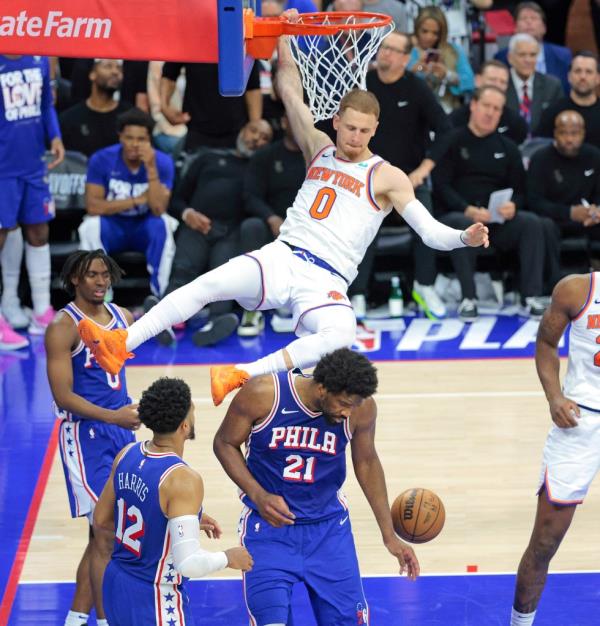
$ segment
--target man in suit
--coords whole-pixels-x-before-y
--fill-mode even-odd
[[[536,39],[530,35],[525,33],[515,34],[510,40],[508,60],[511,66],[509,83],[507,93],[506,106],[520,113],[528,124],[530,132],[534,134],[540,121],[543,111],[555,101],[563,96],[563,91],[559,80],[555,77],[542,74],[536,71],[536,63],[540,46]]]
[[[566,47],[543,41],[546,31],[546,16],[540,5],[535,2],[527,1],[518,4],[515,10],[515,32],[528,34],[535,38],[541,46],[536,62],[536,71],[556,77],[560,80],[564,91],[568,92],[569,86],[567,76],[572,56],[571,51]],[[494,58],[508,64],[508,48],[503,48],[496,53]]]

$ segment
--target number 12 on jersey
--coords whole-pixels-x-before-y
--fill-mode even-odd
[[[316,195],[315,199],[312,204],[309,213],[311,217],[317,220],[322,220],[328,217],[331,211],[337,196],[336,190],[328,187],[322,187]]]
[[[127,507],[123,498],[119,498],[117,502],[118,514],[117,526],[115,534],[115,539],[123,545],[122,546],[140,558],[141,555],[141,544],[139,540],[144,534],[145,530],[144,526],[144,522],[141,511],[134,505]],[[128,521],[133,523],[128,526]]]

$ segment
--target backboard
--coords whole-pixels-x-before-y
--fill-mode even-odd
[[[0,16],[0,48],[3,54],[26,54],[71,57],[138,59],[208,63],[219,63],[221,85],[220,90],[223,95],[242,95],[254,61],[246,53],[244,40],[243,9],[248,8],[260,11],[253,0],[143,0],[37,0],[2,0],[2,12]]]
[[[257,6],[255,0],[215,0],[217,5],[219,83],[220,94],[227,96],[238,96],[244,93],[248,78],[253,66],[254,59],[246,53],[244,37],[243,10],[248,8],[254,11],[255,15],[260,15],[260,0]]]

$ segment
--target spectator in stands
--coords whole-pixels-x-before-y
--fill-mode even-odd
[[[184,148],[190,153],[203,146],[230,148],[234,147],[240,130],[247,121],[255,121],[262,118],[262,96],[259,83],[258,64],[254,66],[249,78],[246,93],[239,97],[224,97],[219,94],[218,81],[218,65],[214,64],[166,62],[163,67],[160,88],[160,95],[162,112],[170,123],[174,125],[185,123],[188,128]],[[185,69],[186,79],[183,106],[183,110],[176,110],[171,103],[171,98],[176,87],[176,82],[182,69]]]
[[[380,13],[392,17],[396,29],[406,32],[407,26],[407,16],[405,4],[396,0],[333,0],[326,9],[327,11],[342,12],[353,12],[362,11]]]
[[[167,285],[174,253],[174,246],[171,223],[176,222],[166,214],[174,178],[174,164],[169,156],[153,148],[150,142],[154,123],[149,114],[134,108],[118,117],[119,143],[101,150],[92,155],[88,164],[86,191],[87,216],[79,228],[81,249],[90,250],[101,248],[112,255],[125,251],[136,251],[144,253],[150,274],[150,282],[152,293],[159,295],[163,293]]]
[[[575,110],[581,114],[585,122],[585,142],[600,148],[600,102],[597,91],[600,84],[600,65],[597,57],[593,52],[583,51],[574,55],[568,77],[571,88],[568,96],[562,98],[551,105],[543,114],[538,130],[537,135],[549,137],[553,136],[555,120],[558,113],[564,110]]]
[[[120,99],[146,112],[149,112],[149,103],[147,90],[149,61],[141,61],[125,60],[123,63],[123,79],[120,94]]]
[[[376,59],[376,69],[367,72],[367,89],[376,95],[381,108],[378,130],[370,144],[372,150],[408,175],[415,189],[415,196],[432,213],[432,199],[427,180],[436,163],[430,158],[429,149],[431,132],[437,137],[450,129],[447,117],[427,83],[406,70],[412,47],[410,36],[395,30],[385,38],[379,48]],[[426,246],[417,236],[414,243],[415,278],[412,295],[424,312],[432,318],[445,317],[446,307],[433,288],[436,276],[436,251]],[[360,287],[367,288],[373,258],[369,263],[369,256],[361,265],[357,279]],[[350,293],[358,288],[353,283]],[[354,293],[365,296],[360,290]]]
[[[585,131],[585,121],[581,114],[573,110],[566,110],[559,113],[555,119],[553,144],[540,149],[532,156],[527,174],[527,204],[540,214],[551,219],[554,226],[553,237],[548,238],[549,260],[555,279],[559,278],[560,257],[560,237],[580,237],[600,242],[600,149],[584,143]]]
[[[471,92],[474,87],[474,75],[464,50],[455,44],[449,43],[447,39],[448,31],[447,21],[442,10],[435,6],[429,6],[421,9],[415,22],[415,30],[414,35],[416,44],[412,51],[407,68],[426,80],[438,98],[445,111],[449,112],[460,106],[462,97]]]
[[[87,99],[76,104],[62,113],[59,119],[66,149],[81,152],[88,157],[99,150],[118,142],[117,119],[120,114],[131,108],[131,104],[115,100],[115,94],[120,88],[123,80],[122,61],[113,59],[95,59],[89,74],[89,79],[91,83],[91,93]]]
[[[245,214],[243,193],[245,172],[250,158],[257,149],[265,145],[271,140],[272,130],[264,119],[247,123],[239,133],[235,149],[208,149],[202,152],[192,161],[179,184],[173,198],[172,209],[182,222],[177,235],[176,251],[166,295],[192,281],[205,272],[221,265],[240,253],[240,228]],[[238,324],[237,316],[232,311],[232,301],[210,303],[209,308],[209,322],[192,336],[194,343],[199,346],[214,345],[234,332]],[[175,338],[170,328],[158,336],[159,342],[168,346]],[[148,297],[144,308],[148,310],[158,302],[158,297]],[[243,242],[254,249],[255,242]]]
[[[286,115],[281,118],[280,124],[284,132],[283,138],[259,149],[251,157],[247,167],[244,179],[244,199],[246,213],[250,216],[241,223],[241,252],[245,253],[269,243],[278,237],[280,227],[306,175],[306,163],[293,135]],[[263,314],[259,311],[245,311],[237,333],[242,336],[255,336],[264,326]]]
[[[536,71],[536,62],[539,52],[540,46],[536,39],[525,33],[520,33],[512,36],[509,42],[509,52],[508,57],[511,67],[510,73],[511,77],[506,95],[506,106],[520,114],[528,125],[530,132],[534,135],[540,121],[543,111],[554,102],[562,97],[563,93],[560,81],[555,77],[542,74]]]
[[[164,152],[171,154],[176,158],[183,146],[187,129],[186,124],[182,123],[172,125],[161,111],[160,85],[164,61],[150,61],[148,69],[148,83],[147,90],[149,109],[155,123],[153,142],[156,147]],[[175,111],[182,111],[183,97],[185,87],[185,77],[182,73],[178,78],[169,105]]]
[[[476,91],[470,104],[471,114],[468,126],[454,129],[441,139],[447,146],[433,173],[434,192],[441,212],[440,221],[456,228],[463,229],[476,222],[486,223],[489,228],[491,241],[497,250],[516,253],[520,262],[521,295],[526,314],[533,318],[540,318],[545,309],[538,299],[542,294],[544,251],[544,225],[537,215],[523,211],[525,200],[524,171],[518,147],[511,140],[496,132],[506,95],[496,87],[488,86]],[[463,321],[472,321],[478,318],[474,279],[476,256],[465,249],[465,255],[460,250],[449,253],[462,290],[462,301],[457,312]],[[494,191],[513,189],[512,198],[498,207],[498,218],[489,208],[490,196]],[[495,219],[505,220],[498,224]]]
[[[48,222],[54,217],[54,207],[47,181],[47,171],[60,163],[64,157],[64,148],[52,99],[49,64],[47,57],[0,55],[0,85],[3,96],[0,102],[0,177],[3,192],[0,197],[0,249],[5,242],[8,232],[19,225],[23,226],[26,242],[26,263],[31,289],[33,313],[29,327],[30,334],[43,334],[55,314],[50,302],[50,255]],[[0,349],[13,350],[27,346],[29,341],[15,332],[0,314]],[[4,289],[9,291],[13,305],[19,307],[17,293],[20,265],[20,253],[17,259],[11,259],[11,273],[5,273],[5,280],[12,281],[4,284]],[[44,157],[47,143],[52,154],[47,166]],[[7,307],[12,303],[5,300]]]
[[[501,62],[496,60],[487,60],[480,68],[475,77],[475,84],[477,88],[488,86],[495,86],[506,94],[510,78],[509,68]],[[503,134],[519,145],[525,141],[528,131],[527,123],[517,112],[504,106],[497,130],[498,133]],[[467,126],[470,118],[470,104],[465,104],[452,112],[449,117],[451,123],[453,127]]]
[[[559,79],[565,92],[569,89],[567,76],[572,56],[571,51],[566,47],[543,41],[546,33],[546,15],[540,5],[531,1],[526,1],[518,4],[515,11],[515,32],[529,34],[537,40],[540,46],[536,62],[536,71],[542,74],[549,74]],[[508,48],[503,48],[497,52],[494,58],[508,64]]]

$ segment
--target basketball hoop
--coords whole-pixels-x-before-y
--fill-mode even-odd
[[[285,18],[255,18],[249,10],[245,15],[245,35],[247,52],[256,58],[271,58],[280,35],[289,35],[290,49],[301,75],[302,83],[308,95],[309,105],[315,121],[331,118],[338,110],[340,100],[346,93],[355,88],[365,89],[368,66],[384,37],[394,29],[391,17],[382,14],[359,12],[325,12],[300,14],[297,22],[290,22]]]

